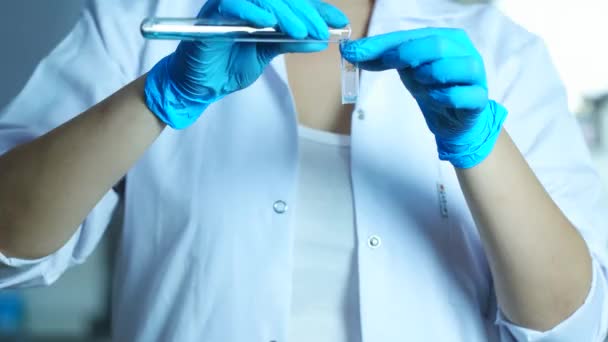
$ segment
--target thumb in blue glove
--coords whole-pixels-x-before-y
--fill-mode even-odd
[[[470,168],[482,162],[492,151],[508,112],[499,104],[488,99],[488,90],[483,60],[465,32],[459,29],[439,28],[424,28],[415,30],[395,32],[371,37],[347,43],[342,46],[342,55],[348,60],[367,70],[378,71],[397,69],[403,83],[417,101],[429,128],[435,136],[440,159],[449,161],[457,168]]]
[[[284,53],[321,51],[327,47],[327,43],[271,43],[200,41],[185,41],[180,43],[176,51],[159,62],[147,75],[145,94],[146,103],[152,112],[171,127],[178,129],[190,126],[210,104],[219,100],[229,94],[247,87],[257,80],[274,57]],[[231,21],[238,20],[255,27],[277,27],[292,38],[300,39],[308,37],[321,40],[329,38],[328,26],[339,28],[348,25],[348,20],[344,14],[335,7],[317,0],[210,0],[203,7],[199,14],[198,18]]]

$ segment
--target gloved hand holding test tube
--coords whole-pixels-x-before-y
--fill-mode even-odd
[[[142,36],[147,39],[218,42],[240,42],[263,43],[337,43],[341,44],[349,39],[351,35],[350,25],[342,28],[329,28],[329,37],[325,39],[316,39],[308,37],[301,39],[296,39],[291,37],[274,27],[252,27],[237,21],[204,19],[198,18],[147,18],[142,22],[141,27]],[[359,71],[358,67],[342,58],[340,66],[341,68],[342,104],[348,104],[357,102],[359,84]]]

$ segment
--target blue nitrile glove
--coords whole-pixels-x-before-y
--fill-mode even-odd
[[[439,28],[425,28],[421,29],[395,32],[362,39],[342,45],[342,53],[345,58],[366,70],[379,71],[390,69],[397,69],[404,84],[416,100],[425,118],[427,125],[435,136],[440,159],[449,161],[457,168],[470,168],[482,162],[491,152],[497,139],[507,112],[501,105],[488,99],[488,92],[484,65],[482,58],[464,31],[459,29]]]
[[[145,88],[145,100],[147,105],[163,122],[176,129],[185,128],[192,124],[210,104],[229,94],[247,87],[255,81],[274,57],[282,53],[295,52],[316,52],[327,48],[327,43],[253,43],[182,41],[175,52],[163,59],[148,73]],[[291,37],[299,39],[309,37],[317,39],[329,39],[328,26],[339,28],[349,24],[346,16],[335,7],[317,0],[210,0],[203,7],[199,14],[199,18],[214,19],[238,20],[257,27],[277,27]]]

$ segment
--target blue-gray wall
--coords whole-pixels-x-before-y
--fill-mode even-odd
[[[61,40],[74,24],[84,0],[4,0],[0,6],[0,34],[3,40],[0,55],[0,108],[9,102],[21,89],[33,71],[37,63]]]

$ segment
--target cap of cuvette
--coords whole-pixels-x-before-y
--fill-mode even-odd
[[[349,25],[339,29],[331,29],[330,32],[331,33],[335,34],[339,40],[341,40],[350,39],[352,32],[351,26]]]

